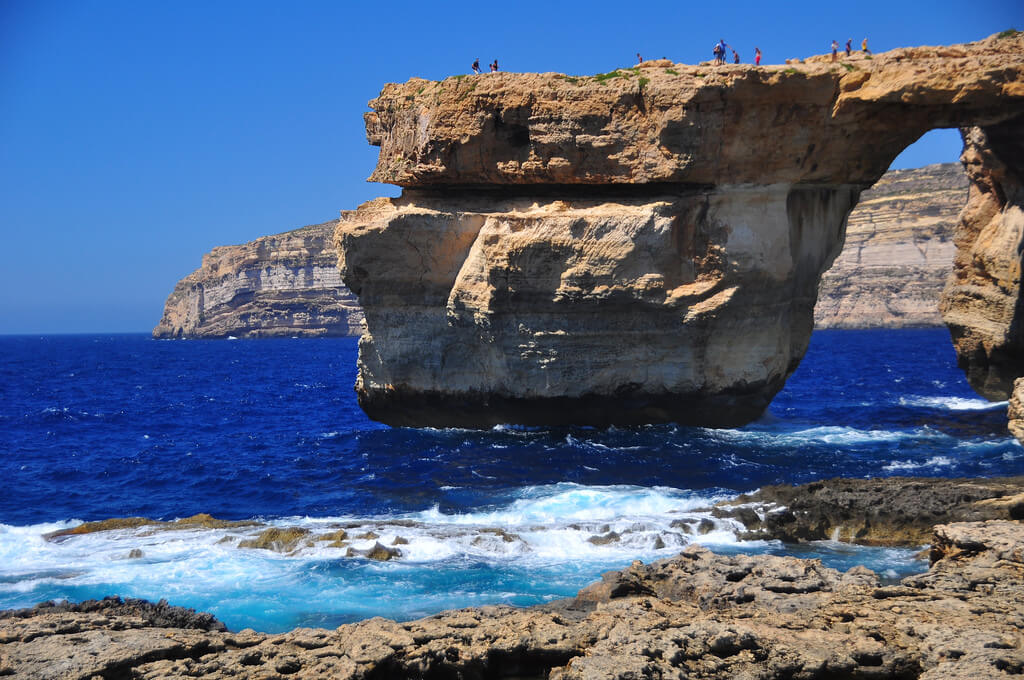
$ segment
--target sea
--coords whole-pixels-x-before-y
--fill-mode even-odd
[[[489,430],[393,428],[371,421],[359,410],[354,393],[357,339],[155,340],[143,335],[0,337],[0,609],[19,608],[50,600],[76,601],[113,595],[152,599],[211,612],[230,628],[277,632],[300,626],[333,626],[377,615],[405,621],[452,608],[493,604],[524,606],[569,596],[607,571],[672,556],[694,542],[721,553],[765,553],[817,558],[838,569],[864,563],[890,581],[928,568],[916,548],[866,548],[830,541],[799,545],[740,540],[736,524],[709,516],[708,505],[769,484],[799,484],[823,478],[904,476],[981,477],[1024,474],[1024,449],[1006,432],[1006,404],[982,400],[966,385],[945,330],[816,331],[801,365],[761,419],[740,429],[709,429],[668,424],[621,428],[499,426]],[[53,535],[87,521],[139,517],[167,522],[201,513],[241,523],[222,526],[142,525],[75,535]],[[275,550],[241,545],[274,528],[297,530]],[[390,561],[372,560],[361,554],[378,543],[394,553]],[[705,534],[683,530],[701,519],[712,519]]]

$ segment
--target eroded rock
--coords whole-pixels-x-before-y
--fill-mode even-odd
[[[218,631],[213,620],[153,616],[165,604],[127,607],[118,601],[0,613],[4,671],[19,678],[118,676],[142,678],[330,677],[341,679],[452,677],[535,677],[622,680],[641,677],[874,678],[1009,678],[1024,669],[1024,588],[1020,576],[1024,558],[1024,524],[1006,520],[936,526],[932,568],[895,586],[878,587],[877,575],[860,566],[841,573],[812,560],[767,556],[720,556],[695,546],[676,557],[607,574],[600,582],[581,590],[577,597],[527,609],[487,607],[446,612],[406,624],[377,618],[331,630],[299,629],[280,635]]]
[[[375,200],[343,216],[336,232],[341,274],[366,311],[356,388],[361,406],[373,418],[395,425],[488,427],[499,423],[608,425],[672,421],[709,426],[740,425],[758,417],[798,364],[807,348],[820,276],[841,250],[847,217],[862,191],[878,179],[898,152],[929,129],[974,123],[992,131],[1017,116],[1024,99],[1024,37],[1016,35],[946,48],[900,49],[844,65],[818,60],[788,67],[638,67],[600,78],[570,78],[556,74],[494,74],[435,83],[419,80],[385,87],[366,116],[368,140],[382,149],[372,179],[406,187],[401,198]]]

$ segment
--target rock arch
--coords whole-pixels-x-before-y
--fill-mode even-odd
[[[368,141],[382,148],[372,179],[404,187],[399,199],[378,199],[342,216],[336,234],[341,272],[366,312],[356,391],[370,417],[400,425],[487,426],[501,422],[598,424],[670,421],[704,425],[734,426],[757,418],[799,363],[810,339],[818,280],[842,248],[846,219],[863,189],[876,182],[900,151],[931,128],[974,126],[965,156],[969,171],[977,148],[977,189],[965,214],[956,281],[947,289],[944,304],[958,342],[973,382],[995,386],[998,374],[1015,372],[1015,330],[1002,334],[1012,341],[997,345],[996,319],[1019,325],[1012,292],[989,295],[979,309],[993,318],[983,335],[967,310],[978,285],[961,274],[1019,281],[1019,262],[996,265],[993,253],[1010,237],[985,240],[994,213],[1001,224],[1018,225],[1020,210],[1019,153],[1024,80],[1024,36],[1012,33],[965,45],[902,49],[833,63],[825,56],[786,66],[689,66],[657,61],[595,77],[504,73],[387,85],[366,115]],[[497,124],[524,134],[495,134]]]

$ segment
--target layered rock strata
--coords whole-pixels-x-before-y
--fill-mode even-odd
[[[396,425],[488,426],[504,422],[597,424],[669,421],[716,426],[738,425],[758,417],[807,350],[819,277],[842,248],[847,216],[863,190],[878,180],[897,153],[932,127],[1000,124],[1017,114],[1024,99],[1024,37],[1012,36],[952,47],[903,49],[839,64],[818,60],[788,67],[649,65],[580,79],[556,74],[501,74],[387,85],[366,116],[368,140],[382,149],[372,179],[406,187],[400,199],[379,199],[343,216],[336,233],[341,273],[365,310],[367,328],[360,341],[358,400],[371,417]]]
[[[844,573],[823,567],[819,561],[775,556],[716,555],[696,545],[673,558],[606,574],[602,581],[581,590],[576,598],[523,610],[506,607],[485,607],[448,612],[405,624],[377,618],[331,630],[301,628],[282,635],[220,631],[215,621],[185,610],[114,600],[0,613],[0,673],[20,679],[122,677],[145,679],[267,677],[362,679],[522,677],[601,680],[668,677],[796,679],[829,677],[937,680],[1011,677],[1024,672],[1024,525],[1013,520],[937,525],[932,542],[930,570],[887,586],[870,570],[857,566]]]
[[[362,313],[354,297],[343,285],[336,266],[336,254],[332,242],[335,220],[252,241],[243,245],[218,247],[203,257],[201,268],[180,281],[167,299],[162,318],[151,334],[158,338],[202,338],[345,335],[358,334],[362,320]]]
[[[941,305],[942,316],[950,330],[960,366],[964,369],[970,384],[978,393],[994,401],[1005,400],[1010,396],[1015,378],[1024,376],[1024,312],[1021,294],[1021,260],[1024,249],[1024,114],[1014,119],[990,126],[965,129],[963,133],[965,144],[962,160],[970,181],[970,193],[955,233],[957,252],[953,273],[943,293]]]
[[[894,328],[943,326],[939,309],[939,297],[951,272],[956,251],[952,234],[967,197],[967,178],[960,164],[946,163],[910,170],[891,170],[862,195],[848,219],[844,249],[821,279],[814,315],[816,328]]]

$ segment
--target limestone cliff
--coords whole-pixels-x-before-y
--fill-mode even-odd
[[[953,231],[967,197],[967,178],[959,163],[947,163],[918,169],[889,171],[870,189],[862,193],[860,201],[849,217],[844,248],[831,267],[822,277],[815,312],[815,328],[890,328],[939,326],[943,324],[939,309],[939,297],[951,271],[955,254]]]
[[[386,86],[366,116],[368,140],[382,149],[372,179],[406,187],[401,198],[375,200],[343,216],[336,233],[342,278],[358,296],[366,316],[356,391],[368,415],[392,424],[487,426],[502,422],[599,424],[667,421],[716,426],[739,425],[759,416],[802,358],[810,335],[819,279],[841,250],[848,215],[862,191],[877,180],[900,151],[930,128],[965,125],[997,126],[1019,114],[1024,97],[1024,35],[950,47],[903,49],[837,64],[819,58],[795,66],[689,66],[658,61],[596,77],[502,73]]]
[[[167,300],[162,319],[153,331],[153,336],[159,338],[193,337],[198,338],[345,335],[358,334],[362,319],[362,313],[353,295],[343,286],[336,265],[337,256],[331,241],[337,219],[274,236],[264,237],[240,246],[219,247],[204,256],[201,268],[179,282]]]
[[[955,233],[957,255],[953,271],[943,294],[941,306],[943,318],[950,329],[960,366],[964,369],[970,384],[979,394],[996,401],[1008,399],[1016,378],[1024,376],[1024,312],[1021,294],[1021,260],[1024,247],[1024,114],[998,125],[963,130],[965,144],[962,160],[971,183],[968,200]]]

